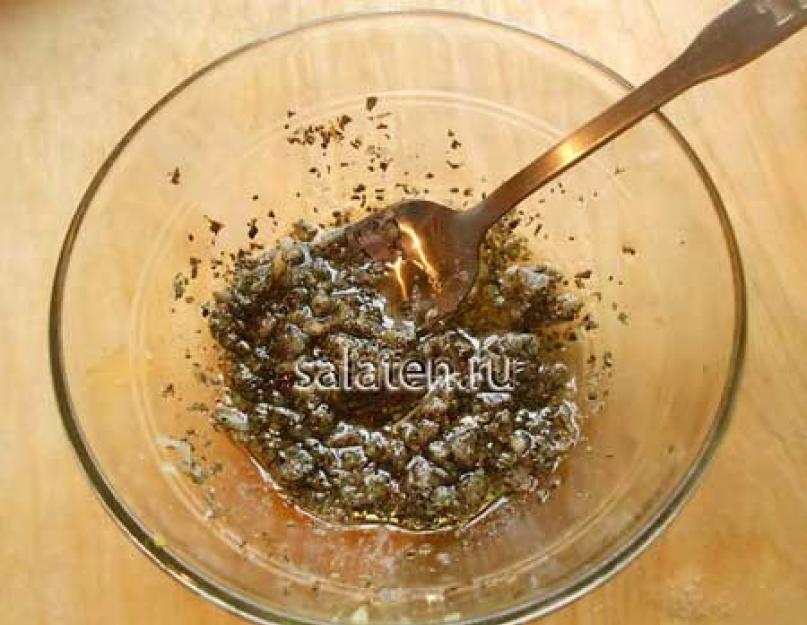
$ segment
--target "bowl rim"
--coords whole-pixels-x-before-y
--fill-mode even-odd
[[[82,197],[68,227],[58,259],[51,291],[48,332],[51,378],[63,426],[79,462],[93,490],[110,516],[129,539],[161,569],[196,594],[232,613],[256,623],[280,623],[284,625],[310,625],[319,621],[301,618],[262,606],[216,583],[160,546],[146,528],[140,524],[111,486],[84,437],[71,397],[65,369],[62,324],[63,301],[71,256],[85,218],[96,194],[107,174],[127,145],[152,117],[187,87],[206,74],[242,54],[265,44],[315,28],[362,19],[406,16],[457,19],[496,27],[529,37],[574,57],[625,89],[635,88],[624,77],[601,62],[561,42],[518,23],[456,10],[402,8],[347,12],[304,21],[291,27],[276,30],[233,49],[193,72],[165,94],[134,123],[113,148],[93,177]],[[690,162],[709,195],[722,230],[732,269],[733,278],[735,323],[729,369],[712,425],[694,461],[657,513],[624,545],[561,591],[537,601],[530,601],[485,615],[456,621],[457,625],[482,624],[519,624],[543,617],[569,604],[603,584],[629,565],[666,529],[695,491],[727,431],[744,366],[747,331],[747,303],[745,275],[738,242],[718,189],[700,158],[684,136],[662,111],[652,114],[671,135]]]

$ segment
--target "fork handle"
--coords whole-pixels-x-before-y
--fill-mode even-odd
[[[472,225],[485,231],[524,199],[577,163],[633,126],[679,94],[704,81],[736,70],[757,58],[807,26],[807,0],[740,0],[709,24],[683,53],[662,71],[601,114],[577,130],[500,186],[486,199],[467,213]]]

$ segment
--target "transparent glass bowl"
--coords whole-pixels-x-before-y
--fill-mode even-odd
[[[193,590],[255,621],[293,623],[516,622],[542,615],[578,597],[626,565],[662,529],[687,498],[724,432],[741,361],[745,316],[742,272],[734,237],[715,188],[691,148],[662,115],[649,119],[525,204],[526,214],[541,213],[542,231],[524,230],[538,258],[571,273],[593,269],[590,308],[600,327],[580,340],[579,359],[609,351],[614,364],[604,408],[585,422],[585,439],[560,470],[561,485],[548,502],[505,507],[463,532],[433,536],[376,528],[338,529],[294,515],[276,499],[249,460],[222,435],[211,433],[204,414],[185,409],[194,402],[210,402],[215,391],[198,384],[192,360],[208,365],[210,340],[196,304],[210,294],[216,280],[205,270],[188,286],[197,303],[174,302],[172,283],[177,271],[188,271],[189,259],[247,244],[246,221],[256,216],[266,243],[300,217],[312,218],[350,204],[355,184],[385,188],[390,202],[402,180],[429,189],[430,197],[460,206],[463,197],[450,189],[490,188],[580,123],[624,94],[629,85],[603,67],[533,33],[477,18],[440,12],[405,12],[353,16],[310,24],[245,46],[190,77],[153,107],[118,144],[88,189],[68,233],[55,280],[50,331],[54,382],[66,430],[96,491],[119,524],[153,561]],[[369,95],[380,98],[376,113],[389,112],[386,146],[395,161],[386,172],[337,166],[352,150],[346,145],[327,155],[289,143],[284,124],[299,125],[349,113],[357,130],[377,131],[364,110]],[[189,429],[199,430],[206,460],[223,462],[224,471],[198,486],[182,472],[182,452],[160,443]],[[212,248],[206,217],[226,223]],[[319,179],[308,171],[330,165],[332,173]],[[449,147],[448,128],[461,140],[461,148]],[[161,396],[171,382],[175,397]]]

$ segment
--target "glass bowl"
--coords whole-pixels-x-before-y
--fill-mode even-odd
[[[418,535],[383,527],[338,528],[297,514],[279,501],[257,469],[224,435],[213,432],[204,412],[216,389],[200,383],[214,359],[199,305],[215,287],[216,277],[203,264],[178,301],[174,289],[196,261],[249,244],[247,225],[253,217],[262,243],[270,244],[300,217],[314,219],[355,204],[355,186],[385,189],[387,203],[409,191],[462,207],[475,194],[503,179],[630,88],[626,82],[601,66],[532,32],[473,17],[442,12],[394,12],[351,16],[312,23],[247,45],[194,74],[162,99],[123,137],[92,182],[69,229],[55,279],[50,330],[54,384],[67,433],[98,495],[121,527],[154,562],[197,593],[254,621],[290,623],[521,622],[565,605],[621,569],[662,530],[688,497],[724,433],[741,362],[745,319],[743,279],[737,246],[716,189],[689,145],[661,114],[649,119],[524,204],[521,229],[539,259],[572,275],[592,269],[588,306],[599,327],[581,336],[576,353],[581,367],[592,355],[611,364],[601,379],[607,399],[591,407],[584,439],[558,473],[559,486],[548,500],[502,506],[462,531]],[[361,147],[343,140],[323,151],[290,139],[297,128],[331,121],[349,115],[349,133],[365,136]],[[368,169],[363,161],[371,144],[384,151],[389,167]],[[225,225],[216,237],[209,228],[214,221]]]

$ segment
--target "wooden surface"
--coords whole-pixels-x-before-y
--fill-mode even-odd
[[[43,624],[238,623],[237,619],[196,597],[152,566],[123,536],[99,505],[80,471],[61,428],[50,385],[46,338],[47,308],[52,272],[66,226],[88,181],[115,142],[146,108],[187,74],[240,43],[307,18],[382,5],[459,7],[533,27],[580,48],[638,82],[667,60],[724,1],[636,0],[468,0],[461,2],[385,2],[365,0],[116,0],[0,0],[0,270],[4,293],[0,304],[4,349],[0,372],[4,410],[0,420],[0,623]],[[802,625],[807,617],[807,352],[807,293],[803,272],[807,262],[807,32],[741,74],[701,88],[666,109],[706,161],[724,197],[746,260],[750,293],[750,336],[747,365],[730,434],[705,482],[671,529],[617,579],[545,621],[553,625],[616,623]]]

